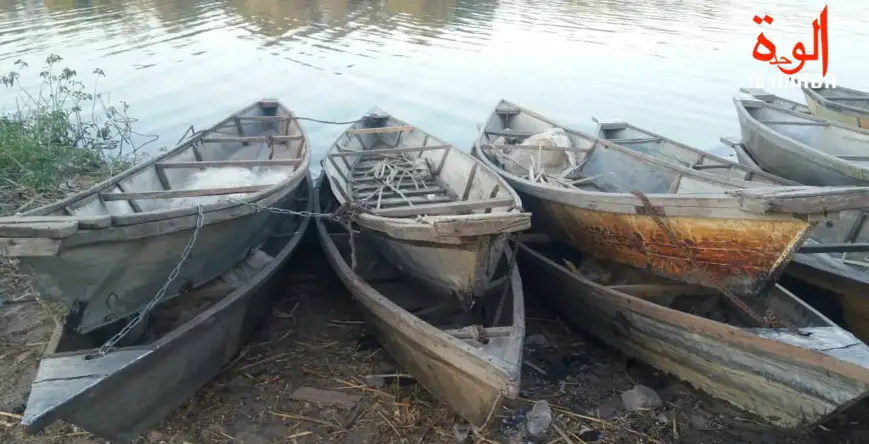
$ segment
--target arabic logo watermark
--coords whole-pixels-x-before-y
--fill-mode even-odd
[[[750,79],[751,87],[756,88],[779,88],[807,86],[815,87],[828,86],[835,87],[836,79],[833,73],[828,74],[829,52],[827,8],[826,4],[821,12],[819,17],[812,22],[813,30],[813,43],[812,52],[807,52],[804,42],[797,42],[794,46],[790,56],[779,55],[776,50],[776,46],[761,32],[758,36],[752,54],[755,59],[776,66],[780,72],[776,75],[766,76],[762,74],[753,74]],[[819,60],[822,64],[822,71],[821,75],[813,74],[803,75],[798,79],[792,76],[802,70],[806,62]],[[752,20],[758,25],[772,25],[774,19],[768,15],[761,16],[755,15]]]

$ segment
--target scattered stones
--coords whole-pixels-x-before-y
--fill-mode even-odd
[[[548,345],[548,339],[542,334],[534,334],[526,337],[524,341],[526,345],[533,346],[544,346]]]
[[[634,411],[653,408],[661,406],[663,402],[659,395],[651,388],[641,385],[635,385],[632,389],[624,392],[621,395],[622,402],[625,408],[630,411]]]
[[[452,429],[456,444],[464,444],[468,442],[471,434],[471,428],[469,424],[462,422],[455,422]]]
[[[367,386],[371,388],[380,389],[386,386],[386,381],[383,377],[376,375],[366,375],[364,379]]]
[[[614,418],[619,412],[623,407],[622,400],[620,396],[616,395],[608,399],[605,403],[600,406],[594,412],[593,410],[592,415],[600,418],[601,419],[608,420]]]
[[[666,424],[670,423],[671,419],[667,413],[661,413],[656,416],[656,421],[661,424]]]
[[[547,401],[543,400],[535,402],[531,409],[526,415],[526,428],[531,439],[541,439],[545,437],[552,421],[552,416],[551,409]]]
[[[703,430],[710,430],[709,423],[706,417],[698,413],[694,412],[690,412],[687,416],[688,421],[692,427]]]

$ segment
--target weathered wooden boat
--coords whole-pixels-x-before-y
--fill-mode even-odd
[[[493,169],[497,169],[522,196],[523,202],[531,212],[535,228],[550,234],[567,243],[604,258],[648,269],[667,277],[723,289],[738,294],[756,294],[781,273],[817,222],[830,213],[867,205],[867,189],[852,187],[759,187],[751,182],[723,177],[671,163],[560,125],[545,117],[506,101],[501,101],[483,127],[474,147],[474,153]],[[495,144],[495,137],[522,140],[559,127],[570,142],[568,147],[546,147],[549,152],[571,151],[574,160],[562,170],[538,173],[545,165],[536,166],[533,181],[530,174],[509,172],[502,159],[519,150],[539,157],[545,150],[537,146]]]
[[[860,128],[869,128],[869,93],[849,88],[824,86],[814,87],[803,84],[801,88],[809,108],[813,115]]]
[[[655,158],[695,170],[707,172],[729,178],[760,184],[764,186],[775,185],[801,185],[795,182],[791,182],[766,172],[757,167],[752,167],[720,157],[695,147],[674,140],[623,121],[613,120],[604,120],[593,118],[597,125],[596,136],[600,138]]]
[[[742,143],[754,160],[767,172],[808,185],[865,185],[869,183],[869,130],[860,129],[810,115],[783,109],[758,100],[734,97],[735,104],[741,129]]]
[[[131,168],[81,193],[15,216],[0,219],[0,255],[17,258],[23,273],[29,275],[43,299],[58,302],[66,309],[76,331],[85,333],[137,312],[153,298],[178,262],[181,251],[192,235],[201,208],[205,220],[191,254],[168,289],[169,294],[200,285],[218,276],[243,259],[252,245],[260,244],[263,234],[260,228],[268,214],[257,211],[256,205],[269,206],[296,192],[309,168],[309,153],[302,128],[289,110],[275,100],[261,100],[237,112],[216,125],[189,138],[170,151],[147,162]]]
[[[781,108],[806,114],[811,114],[809,107],[801,103],[778,96],[760,88],[740,88],[740,92],[747,94],[757,99]]]
[[[130,441],[160,421],[218,373],[232,358],[268,313],[283,290],[285,265],[302,240],[310,223],[310,217],[281,215],[263,211],[266,216],[259,228],[264,233],[262,245],[252,245],[246,258],[213,281],[157,306],[125,337],[114,336],[129,322],[124,320],[85,334],[77,334],[68,324],[58,327],[50,341],[33,383],[22,422],[30,432],[37,432],[56,420],[63,419],[112,442]],[[311,211],[314,205],[312,180],[307,178],[296,196],[286,196],[273,206],[298,211]],[[114,348],[105,347],[107,338],[121,339]]]
[[[863,210],[849,210],[839,213],[838,219],[825,221],[814,228],[785,271],[789,275],[839,294],[839,300],[844,309],[845,319],[849,328],[861,338],[869,339],[869,307],[864,296],[869,288],[869,228],[863,229],[867,215]],[[740,164],[675,141],[625,122],[596,120],[598,124],[596,134],[602,138],[662,160],[724,176],[769,185],[797,186],[801,184],[761,171],[755,163]],[[740,158],[748,156],[740,142],[723,137],[721,141],[735,150]]]
[[[518,269],[514,266],[515,250],[499,253],[495,276],[472,311],[442,287],[421,283],[417,278],[393,265],[372,244],[376,239],[353,235],[352,241],[346,224],[317,218],[317,229],[323,249],[333,269],[349,290],[379,342],[401,366],[432,394],[452,407],[458,414],[477,427],[483,427],[495,414],[504,400],[515,398],[519,392],[525,325],[522,285]],[[341,206],[321,174],[316,211],[331,213]],[[353,268],[354,257],[358,268]]]
[[[869,340],[869,279],[869,227],[866,223],[869,216],[866,210],[848,210],[840,213],[838,219],[826,221],[815,228],[809,238],[786,270],[787,275],[837,294],[843,310],[844,319],[849,329],[865,341]],[[741,163],[753,168],[759,168],[738,137],[722,137],[721,142],[732,147]],[[781,178],[781,184],[793,184],[797,183]]]
[[[711,394],[764,417],[781,427],[800,427],[813,425],[865,398],[869,392],[869,347],[778,285],[759,297],[743,298],[741,302],[750,309],[778,319],[785,327],[771,328],[757,323],[726,295],[713,289],[666,280],[640,269],[599,260],[541,237],[524,235],[519,254],[519,264],[526,288],[532,289],[578,327],[598,337],[608,344],[678,377]]]
[[[332,190],[341,204],[353,203],[366,209],[357,219],[365,236],[378,237],[376,245],[392,263],[430,285],[441,287],[470,304],[488,285],[497,262],[510,234],[530,227],[530,215],[523,211],[519,197],[503,179],[472,156],[376,108],[340,135],[329,152],[324,167]]]

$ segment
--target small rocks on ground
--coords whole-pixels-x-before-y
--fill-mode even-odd
[[[526,428],[531,439],[541,439],[545,437],[552,422],[552,416],[551,409],[547,401],[543,400],[535,402],[531,409],[526,415]]]
[[[659,395],[651,388],[641,385],[636,385],[630,390],[626,391],[621,394],[622,402],[626,410],[633,411],[653,408],[661,406],[663,402]]]
[[[542,334],[534,334],[526,337],[524,341],[525,344],[531,346],[544,346],[548,345],[548,339]]]

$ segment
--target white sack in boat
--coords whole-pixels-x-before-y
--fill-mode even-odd
[[[553,127],[525,139],[520,145],[526,146],[567,148],[563,150],[503,149],[490,150],[504,169],[515,175],[531,179],[542,172],[554,176],[561,176],[567,173],[577,165],[577,159],[575,153],[571,150],[566,150],[572,147],[570,139],[562,128]],[[505,145],[505,137],[499,137],[492,143],[496,145]]]
[[[209,168],[195,173],[189,178],[181,189],[191,190],[198,189],[214,189],[240,187],[258,185],[273,185],[287,178],[289,173],[280,171],[276,171],[266,168],[258,168],[256,172],[251,169],[235,167],[227,168]],[[236,194],[179,198],[173,199],[171,203],[172,207],[179,207],[198,204],[207,205],[230,200],[243,198],[247,194],[239,193]]]

